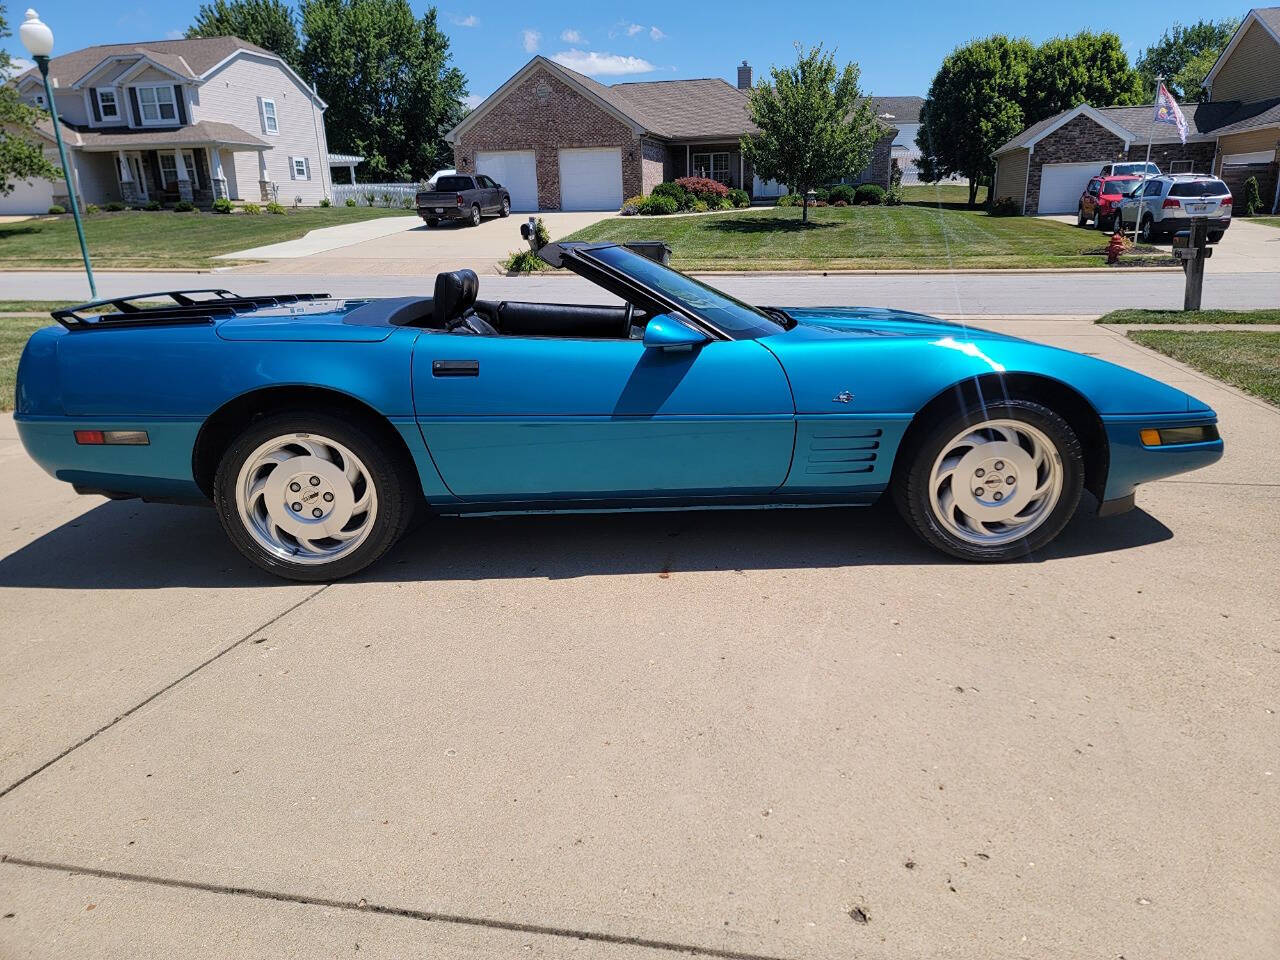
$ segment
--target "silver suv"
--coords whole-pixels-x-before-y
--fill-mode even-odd
[[[1152,178],[1122,202],[1119,215],[1125,228],[1131,229],[1138,222],[1140,237],[1146,243],[1189,228],[1191,217],[1206,217],[1209,221],[1209,241],[1217,243],[1231,224],[1232,194],[1220,179],[1202,174],[1176,174]]]
[[[1161,175],[1161,170],[1155,163],[1147,162],[1117,162],[1104,165],[1101,169],[1099,176],[1141,175],[1152,176]]]

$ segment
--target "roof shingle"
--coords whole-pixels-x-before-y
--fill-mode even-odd
[[[233,36],[218,37],[152,41],[91,46],[52,58],[49,65],[50,81],[59,87],[69,87],[107,58],[119,56],[147,56],[178,74],[193,79],[202,74],[239,49],[274,56],[263,48]],[[18,79],[37,75],[33,68],[20,75]]]

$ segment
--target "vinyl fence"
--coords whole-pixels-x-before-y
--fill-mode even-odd
[[[357,206],[385,207],[390,208],[412,207],[415,195],[419,188],[418,183],[359,183],[355,184],[334,184],[332,201],[336,205],[345,205],[348,198],[353,198]]]

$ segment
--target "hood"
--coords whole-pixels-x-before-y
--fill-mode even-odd
[[[801,336],[820,338],[833,336],[892,337],[936,337],[948,335],[969,337],[976,334],[985,339],[1017,339],[957,323],[941,320],[922,314],[882,307],[785,307],[784,311],[797,322],[796,330]]]

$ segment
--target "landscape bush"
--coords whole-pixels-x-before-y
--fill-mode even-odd
[[[643,195],[637,195],[629,198],[623,202],[620,212],[624,216],[633,216],[639,214],[641,207],[646,199]]]
[[[322,208],[328,208],[332,205],[330,200],[327,196],[322,198],[318,205]]]
[[[1254,216],[1263,210],[1263,204],[1261,199],[1259,183],[1256,176],[1250,176],[1244,183],[1244,196],[1243,209],[1246,216]]]
[[[734,188],[729,191],[728,196],[734,208],[745,208],[750,206],[751,201],[750,196],[745,190],[738,188]]]
[[[105,211],[110,212],[121,212],[127,209],[124,203],[120,202],[109,202],[104,207]]]
[[[195,211],[196,207],[192,202],[183,200],[175,203],[173,210],[178,213],[191,212]]]
[[[676,202],[678,210],[690,210],[696,198],[692,193],[676,182],[665,182],[656,186],[652,192],[651,196],[668,196]]]
[[[286,212],[286,208],[277,202],[273,201],[265,204],[265,209],[268,214],[279,215],[284,215]]]
[[[709,209],[708,204],[704,201],[699,199],[700,200],[694,200],[692,204],[688,209],[692,212],[698,213],[707,212]]]
[[[830,201],[831,197],[829,188],[819,187],[814,190],[814,200],[826,203]]]
[[[1011,197],[1007,196],[999,199],[992,203],[989,209],[989,215],[999,217],[1018,216],[1020,212],[1017,202]]]
[[[101,211],[98,205],[90,203],[86,205],[85,210],[85,214],[95,214]]]
[[[212,212],[216,214],[231,214],[233,210],[232,202],[227,197],[219,197],[213,201],[212,208]]]
[[[57,204],[54,204],[49,207],[47,211],[49,215],[61,215],[67,212],[65,207]]]
[[[848,207],[849,205],[848,201],[841,199],[831,201],[831,206],[836,207]]]
[[[528,273],[551,269],[550,265],[535,253],[528,249],[512,251],[502,263],[504,270],[509,273]]]
[[[852,186],[845,184],[838,184],[831,187],[827,198],[833,205],[840,201],[847,205],[854,202],[855,192]]]
[[[146,211],[153,212],[159,211],[163,209],[163,205],[157,200],[151,200],[144,205],[142,209]]]
[[[242,212],[247,215],[259,215],[261,212],[261,208],[259,204],[250,202],[245,202],[241,208]]]
[[[903,201],[902,181],[903,171],[895,159],[891,165],[890,187],[885,197],[885,204],[891,206],[901,205]]]
[[[800,206],[802,199],[798,194],[789,193],[778,197],[776,204],[777,206],[786,207]]]
[[[720,199],[728,196],[729,188],[720,182],[704,177],[685,177],[677,179],[675,183],[689,193],[696,199],[703,200],[710,205]]]
[[[879,205],[884,202],[886,191],[877,184],[862,184],[855,189],[853,203],[860,205]]]
[[[666,215],[676,213],[679,208],[677,202],[669,196],[657,195],[652,195],[646,198],[639,211],[643,215]]]
[[[353,208],[357,206],[357,202],[354,197],[348,197],[344,202],[345,206],[349,208]]]

